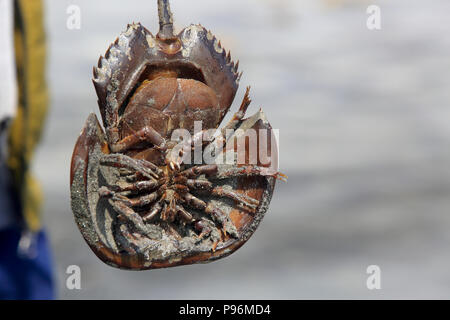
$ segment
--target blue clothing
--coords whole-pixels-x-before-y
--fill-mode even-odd
[[[18,213],[20,210],[20,203],[16,193],[12,185],[10,173],[5,164],[5,126],[0,125],[0,299],[54,299],[52,262],[48,243],[44,230],[36,234],[28,233],[23,234],[23,224]]]
[[[33,235],[30,251],[33,255],[21,255],[18,250],[22,232],[19,227],[11,227],[0,231],[0,300],[6,300],[19,299],[23,300],[36,299],[45,300],[50,299],[54,299],[54,291],[52,261],[47,238],[44,231],[38,233]]]

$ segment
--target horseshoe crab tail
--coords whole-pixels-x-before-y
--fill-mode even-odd
[[[160,28],[157,37],[161,39],[169,39],[174,37],[173,22],[173,17],[170,8],[169,0],[158,0],[158,8],[159,22]]]

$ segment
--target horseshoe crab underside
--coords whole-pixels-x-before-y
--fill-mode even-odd
[[[110,154],[105,134],[95,114],[91,113],[76,143],[72,159],[71,170],[71,204],[76,222],[85,240],[96,255],[107,264],[118,268],[139,270],[168,267],[187,264],[208,262],[227,256],[242,246],[256,230],[268,208],[274,188],[276,179],[269,175],[256,175],[248,176],[238,175],[227,177],[223,173],[238,169],[246,164],[218,164],[218,174],[210,180],[226,190],[232,190],[245,197],[256,199],[259,205],[251,212],[232,199],[207,195],[202,196],[203,201],[212,203],[227,216],[228,228],[237,231],[233,237],[222,231],[220,226],[207,215],[191,210],[192,214],[204,220],[210,227],[211,231],[207,237],[200,237],[191,225],[177,222],[169,223],[156,219],[146,224],[147,234],[143,235],[131,228],[126,237],[120,228],[123,224],[109,201],[99,196],[99,189],[104,186],[120,185],[123,181],[122,168],[111,166],[104,166],[101,161],[104,156]],[[266,130],[270,133],[266,136],[268,149],[272,140],[272,129],[261,110],[251,117],[241,120],[234,135],[228,138],[227,142],[237,138],[237,132],[245,132],[249,129],[257,129],[256,133]],[[271,159],[276,159],[277,155],[271,154]]]

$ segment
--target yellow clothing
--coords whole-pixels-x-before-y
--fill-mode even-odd
[[[42,201],[42,196],[39,184],[31,175],[30,166],[36,146],[40,138],[48,106],[48,97],[45,78],[45,58],[46,54],[44,25],[43,24],[43,5],[41,0],[15,0],[15,33],[14,37],[16,56],[18,91],[18,107],[17,114],[11,124],[8,142],[8,165],[12,172],[13,178],[22,206],[23,221],[30,230],[35,231],[40,230],[40,209]]]

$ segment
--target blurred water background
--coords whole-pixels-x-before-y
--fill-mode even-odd
[[[261,226],[245,246],[229,257],[214,263],[140,272],[120,271],[103,264],[89,249],[74,223],[69,201],[69,166],[74,143],[89,113],[98,110],[92,81],[92,67],[127,24],[138,20],[152,32],[158,29],[156,1],[128,0],[46,0],[49,57],[48,78],[51,91],[51,109],[44,138],[37,155],[34,169],[43,184],[46,198],[44,222],[51,236],[60,298],[188,299],[207,298],[237,299],[362,298],[450,298],[450,124],[450,45],[449,0],[348,1],[281,0],[171,1],[177,30],[191,23],[201,23],[214,32],[239,63],[244,73],[234,107],[241,101],[245,86],[252,85],[252,113],[262,106],[274,128],[280,129],[280,169],[290,177],[287,183],[278,183],[270,208]],[[81,266],[82,290],[68,290],[65,285],[66,267],[73,264]],[[370,31],[366,28],[367,8],[371,3],[381,7],[382,30]],[[382,290],[368,290],[366,286],[366,267],[373,264],[380,266]],[[68,30],[66,8],[73,3],[81,8],[81,30]]]

